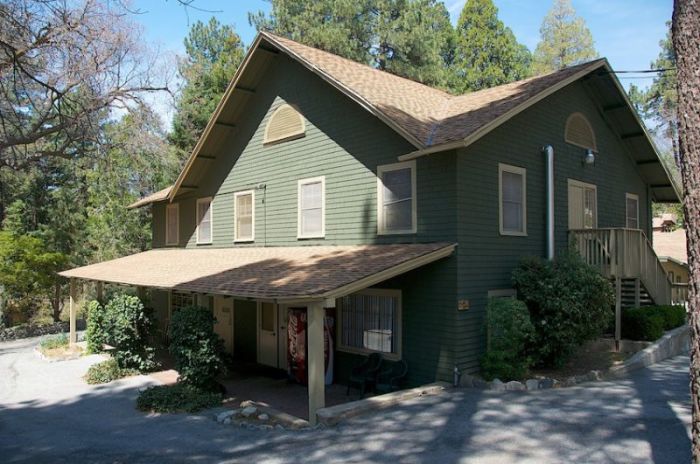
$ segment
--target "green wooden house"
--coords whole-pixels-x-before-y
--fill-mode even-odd
[[[605,58],[529,79],[458,97],[265,32],[257,36],[175,184],[132,205],[152,208],[154,250],[64,272],[68,278],[135,286],[147,293],[164,330],[173,311],[192,302],[211,307],[217,319],[216,329],[235,358],[290,370],[290,325],[305,321],[305,367],[308,371],[310,418],[324,403],[324,363],[333,358],[332,380],[343,384],[351,367],[365,354],[379,351],[387,361],[404,359],[409,365],[408,384],[452,379],[455,367],[462,372],[477,372],[484,346],[483,319],[488,298],[512,296],[511,272],[523,255],[553,257],[573,240],[587,260],[617,282],[619,304],[630,287],[632,298],[668,299],[670,284],[651,247],[651,201],[678,202],[678,194],[647,133]],[[324,357],[324,332],[334,333]]]

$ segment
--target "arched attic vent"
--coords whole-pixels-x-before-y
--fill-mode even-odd
[[[295,108],[288,104],[283,104],[273,112],[266,126],[264,136],[263,144],[272,144],[299,138],[305,136],[305,122],[303,116]]]
[[[577,112],[571,114],[567,119],[565,131],[565,142],[587,149],[591,149],[597,153],[597,149],[595,135],[594,131],[587,118],[582,114]]]

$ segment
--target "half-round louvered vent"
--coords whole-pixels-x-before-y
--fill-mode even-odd
[[[584,115],[580,113],[572,113],[567,120],[565,132],[565,140],[566,142],[580,147],[597,151],[595,136],[594,132],[590,124]]]
[[[288,104],[284,104],[276,109],[270,118],[266,127],[263,144],[269,144],[299,138],[305,136],[305,124],[303,116],[294,108]]]

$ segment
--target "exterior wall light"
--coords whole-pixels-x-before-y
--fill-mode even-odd
[[[590,149],[587,149],[582,161],[583,166],[590,165],[592,166],[595,165],[595,158],[596,158],[595,154],[593,150],[589,148]]]

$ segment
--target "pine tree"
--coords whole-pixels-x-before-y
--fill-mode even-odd
[[[171,142],[186,155],[190,153],[206,125],[220,99],[244,56],[244,46],[239,36],[232,27],[220,24],[214,17],[206,24],[199,21],[193,24],[184,42],[187,57],[180,62],[180,74],[184,83],[176,102],[176,112],[173,119],[173,125],[170,137]]]
[[[533,55],[533,74],[541,74],[594,59],[598,56],[597,52],[594,47],[593,37],[584,20],[576,14],[570,0],[554,0],[554,5],[545,17],[540,30],[541,39]]]
[[[456,30],[456,44],[451,76],[451,88],[458,93],[496,86],[524,78],[528,76],[531,58],[529,50],[525,46],[518,43],[512,31],[498,19],[498,10],[491,0],[467,0],[459,19]]]

